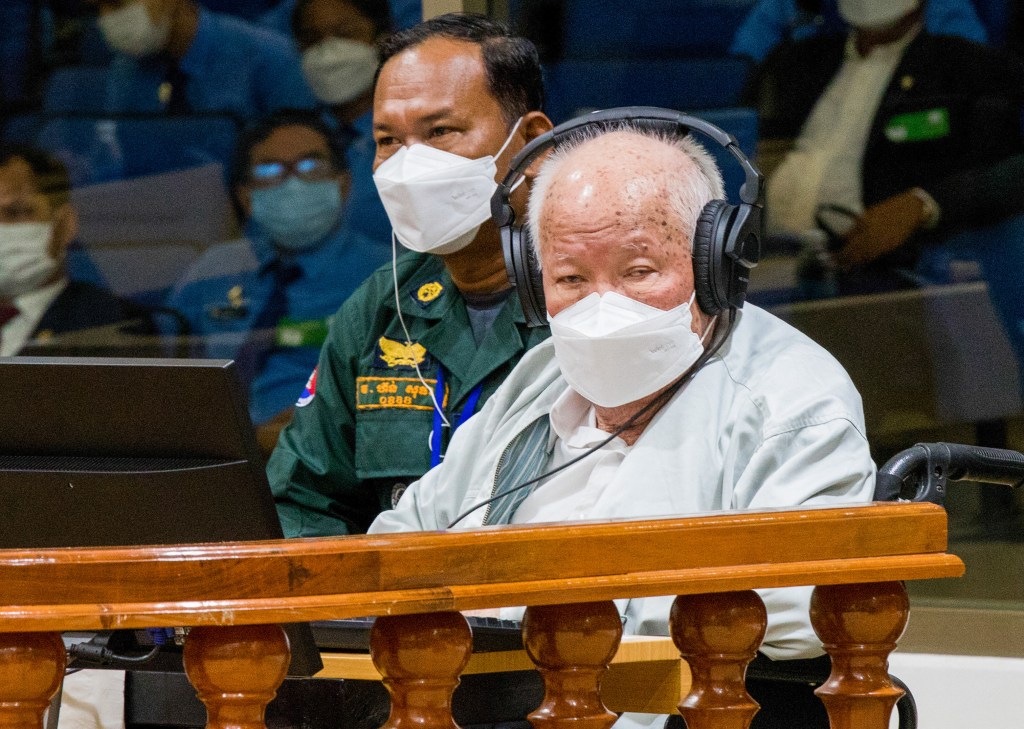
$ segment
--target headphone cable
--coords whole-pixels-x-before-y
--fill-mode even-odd
[[[731,306],[724,333],[720,336],[716,335],[713,339],[711,347],[705,351],[689,370],[667,388],[629,418],[605,439],[578,456],[557,467],[491,497],[474,505],[457,516],[445,529],[451,529],[468,516],[479,509],[510,494],[532,485],[560,472],[599,450],[610,443],[637,422],[642,416],[663,405],[701,370],[706,363],[715,355],[730,335],[735,323],[737,309]]]

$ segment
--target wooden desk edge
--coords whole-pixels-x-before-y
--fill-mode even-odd
[[[632,711],[648,713],[675,713],[679,700],[690,691],[691,675],[688,665],[681,659],[670,637],[660,636],[638,636],[623,636],[618,650],[602,683],[602,694],[606,704],[613,712]],[[380,681],[381,677],[368,654],[325,652],[321,656],[325,667],[314,677],[321,678]],[[534,665],[524,650],[474,653],[462,675],[536,670]]]
[[[623,637],[618,650],[612,661],[612,665],[670,661],[682,661],[670,637],[660,636],[630,636]],[[381,676],[367,653],[322,652],[321,656],[325,667],[314,677],[319,678],[342,678],[379,681]],[[474,653],[464,671],[464,675],[474,674],[534,670],[534,665],[524,650]]]

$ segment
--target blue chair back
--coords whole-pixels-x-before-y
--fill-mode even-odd
[[[645,60],[566,60],[551,64],[546,68],[547,110],[553,121],[559,123],[592,109],[631,105],[644,105],[691,110],[737,106],[749,69],[748,61],[736,58],[717,58],[713,59]]]
[[[59,157],[68,167],[73,186],[144,176],[215,163],[229,168],[238,129],[233,118],[221,115],[211,115],[119,117],[117,116],[51,116],[37,133],[35,143]]]
[[[623,58],[671,58],[727,55],[734,33],[756,0],[632,0],[628,4],[617,0],[568,0],[566,7],[564,56],[568,58],[591,59]]]

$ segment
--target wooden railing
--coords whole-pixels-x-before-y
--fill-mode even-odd
[[[40,729],[43,712],[62,681],[66,659],[60,631],[190,626],[183,653],[187,672],[215,729],[263,727],[264,711],[284,677],[289,659],[288,642],[278,623],[377,615],[370,651],[392,697],[389,727],[451,728],[450,697],[471,652],[471,636],[460,610],[525,604],[524,644],[545,681],[546,697],[530,718],[538,729],[565,723],[588,729],[609,726],[616,717],[601,704],[599,681],[619,643],[622,626],[611,599],[679,594],[670,617],[671,636],[692,671],[692,690],[679,706],[691,729],[746,727],[757,708],[744,689],[743,675],[765,632],[765,610],[753,588],[816,585],[810,618],[832,659],[833,675],[819,690],[835,729],[882,729],[900,692],[889,681],[885,663],[907,621],[909,607],[902,580],[956,576],[964,571],[960,559],[946,553],[946,512],[928,504],[883,504],[815,510],[745,512],[672,519],[484,529],[473,531],[165,547],[0,551],[0,729]]]

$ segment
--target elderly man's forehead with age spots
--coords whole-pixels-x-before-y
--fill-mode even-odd
[[[661,242],[688,245],[690,236],[683,232],[668,200],[670,186],[679,184],[679,178],[689,172],[698,172],[692,159],[676,147],[656,139],[626,131],[609,133],[583,143],[567,156],[553,177],[542,212],[541,225],[552,224],[558,227],[558,219],[571,211],[573,220],[590,218],[590,222],[583,225],[597,231],[611,225],[622,226],[655,225],[662,231]]]

